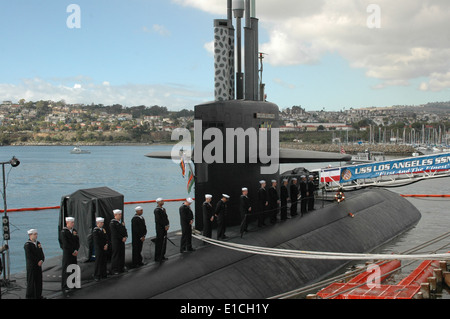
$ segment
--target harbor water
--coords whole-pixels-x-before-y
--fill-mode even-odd
[[[170,150],[172,146],[159,145],[155,146],[87,146],[82,148],[90,151],[90,154],[69,154],[73,147],[67,146],[8,146],[0,148],[0,159],[5,162],[15,155],[21,162],[18,167],[5,166],[7,186],[6,191],[8,209],[35,207],[59,206],[62,197],[81,189],[106,186],[124,195],[125,202],[134,201],[153,200],[159,197],[167,199],[193,197],[195,193],[187,193],[187,180],[182,177],[180,166],[170,160],[146,158],[145,154],[155,151]],[[25,259],[23,246],[27,238],[27,229],[38,228],[38,239],[43,247],[47,259],[62,254],[57,238],[59,210],[46,210],[41,211],[13,212],[9,213],[11,233],[10,246],[10,272],[14,274],[25,270]],[[418,208],[422,215],[420,222],[412,229],[377,250],[382,253],[400,253],[447,232],[450,219],[449,199],[411,198],[407,200]],[[389,189],[400,194],[449,194],[450,190],[448,178],[441,178]],[[179,229],[179,219],[178,208],[182,203],[165,203],[172,231]],[[153,211],[156,204],[140,204],[143,208],[148,231],[147,237],[155,236]],[[281,165],[280,173],[301,166],[310,169],[324,167],[328,164],[310,164]],[[124,213],[125,222],[131,235],[130,223],[136,205],[126,205]],[[441,242],[418,252],[427,252],[440,248],[440,252],[450,250],[449,246],[441,248],[445,243]],[[449,292],[444,291],[441,298],[450,299]],[[244,185],[250,188],[257,188],[259,182],[255,180],[255,185]],[[402,272],[409,272],[418,265],[413,265]]]
[[[125,202],[153,200],[159,197],[167,199],[194,197],[193,191],[189,194],[186,187],[187,181],[182,176],[180,167],[170,160],[151,159],[144,156],[151,151],[170,150],[172,146],[86,146],[81,149],[90,150],[90,154],[69,154],[73,147],[67,146],[9,146],[0,148],[0,158],[6,162],[14,155],[20,160],[20,166],[12,168],[9,164],[5,166],[7,183],[6,192],[8,209],[60,206],[62,196],[69,195],[78,190],[106,186],[124,195]],[[24,243],[28,239],[27,230],[35,227],[38,231],[38,239],[42,245],[47,259],[61,254],[58,239],[59,210],[12,212],[8,214],[11,228],[10,253],[10,273],[24,271],[25,267]],[[144,208],[144,217],[147,222],[148,236],[154,236],[155,232],[153,211],[157,204],[138,204]],[[181,203],[165,203],[171,224],[171,230],[180,229],[178,209]],[[130,235],[127,242],[131,242],[131,221],[136,205],[126,205],[124,211],[124,219]]]

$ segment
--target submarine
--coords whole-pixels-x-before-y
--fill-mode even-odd
[[[195,118],[199,139],[194,139],[194,149],[192,153],[195,170],[195,229],[199,232],[203,229],[201,204],[205,194],[211,194],[216,202],[224,193],[230,196],[227,220],[227,242],[262,247],[309,251],[349,253],[368,253],[388,242],[415,226],[421,218],[420,212],[408,201],[397,194],[384,189],[363,189],[347,193],[345,200],[339,203],[332,201],[309,213],[257,229],[252,225],[243,237],[239,232],[240,217],[238,206],[241,188],[248,187],[250,196],[254,195],[260,180],[278,180],[286,175],[280,174],[279,163],[327,162],[348,160],[349,155],[295,150],[284,150],[279,148],[278,131],[279,110],[277,105],[265,100],[264,85],[260,80],[258,64],[258,20],[255,15],[255,0],[235,1],[227,0],[227,19],[214,20],[215,72],[215,101],[195,106]],[[256,299],[269,298],[320,281],[348,264],[347,260],[300,259],[270,256],[226,248],[213,244],[205,244],[196,237],[193,242],[197,249],[193,252],[179,253],[172,246],[167,260],[161,263],[151,261],[143,267],[96,282],[87,278],[93,273],[84,269],[81,274],[88,282],[68,296],[57,293],[51,298],[90,299]],[[243,73],[240,60],[241,20],[245,15],[245,69]],[[44,268],[44,283],[62,270],[58,259]],[[173,158],[170,153],[158,152],[145,155],[163,160]],[[127,264],[130,259],[132,245],[126,245]],[[144,254],[152,240],[148,237],[144,246]],[[92,263],[82,263],[82,269],[92,268]],[[177,240],[178,232],[172,232],[168,237]],[[237,31],[233,25],[233,11],[237,22]]]
[[[263,157],[252,163],[252,153],[262,154],[254,144],[261,146],[261,140],[251,140],[251,136],[240,136],[245,142],[245,163],[226,163],[227,151],[234,154],[228,158],[237,158],[238,147],[227,131],[241,129],[245,132],[252,130],[265,131],[269,153],[278,155],[278,163],[347,162],[350,155],[315,151],[279,149],[277,140],[273,138],[279,127],[279,110],[277,105],[265,100],[265,88],[258,64],[258,22],[254,0],[238,1],[227,0],[227,19],[214,20],[214,39],[215,101],[195,106],[195,121],[201,134],[195,134],[193,154],[195,169],[195,229],[202,231],[202,200],[207,193],[217,200],[224,194],[230,195],[227,220],[228,227],[241,224],[238,206],[242,187],[249,188],[249,197],[255,198],[259,180],[279,180],[290,175],[280,174],[279,168],[263,174],[261,169],[269,167]],[[339,204],[335,202],[298,219],[294,218],[232,239],[232,241],[261,247],[284,248],[303,250],[341,252],[369,252],[415,226],[421,218],[420,212],[406,200],[398,195],[382,189],[368,189],[351,192],[345,201]],[[179,263],[167,264],[158,269],[159,276],[171,277],[170,273],[182,273],[188,275],[182,279],[172,277],[162,288],[150,284],[154,278],[144,276],[138,280],[146,280],[151,287],[138,291],[149,298],[265,298],[318,281],[344,265],[345,261],[297,260],[248,254],[210,245],[189,256]],[[195,160],[195,153],[204,152],[212,142],[212,134],[204,134],[211,128],[221,133],[225,145],[222,150],[214,150],[222,155],[219,161],[209,163]],[[241,18],[245,18],[244,73],[241,64]],[[169,159],[170,155],[163,152],[156,152],[145,155],[154,158]],[[237,27],[233,27],[233,12]]]
[[[210,194],[216,199],[225,194],[231,196],[228,206],[227,226],[233,226],[241,222],[238,205],[242,187],[249,188],[249,196],[254,195],[259,187],[259,180],[265,180],[269,186],[271,180],[280,180],[279,164],[286,163],[330,162],[346,162],[352,158],[347,154],[301,150],[279,149],[279,109],[277,105],[265,100],[265,85],[262,81],[262,67],[259,69],[258,28],[259,21],[255,16],[256,8],[255,1],[229,1],[227,8],[227,19],[214,19],[214,101],[194,106],[194,145],[192,153],[186,160],[193,159],[195,176],[195,198],[203,198],[205,194]],[[178,152],[166,152],[160,151],[145,155],[152,158],[180,160]],[[195,205],[195,228],[200,231],[203,229],[202,220],[202,205]],[[244,53],[244,73],[242,67],[241,36],[242,32],[241,20],[245,16],[244,34],[245,38]],[[236,30],[233,24],[233,12],[236,19]],[[205,152],[210,159],[205,159]]]

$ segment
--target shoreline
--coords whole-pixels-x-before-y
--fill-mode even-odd
[[[280,144],[280,148],[298,149],[313,151],[339,153],[341,152],[341,145],[347,154],[352,154],[363,153],[367,150],[370,150],[372,152],[381,152],[385,155],[389,155],[404,156],[402,155],[411,156],[411,154],[418,151],[415,148],[409,145],[395,144],[365,144],[361,145],[357,144],[350,144],[346,145],[342,144],[310,144],[302,143],[282,142]]]
[[[349,144],[347,145],[342,145],[347,154],[353,154],[362,153],[369,149],[372,152],[381,152],[387,155],[411,155],[412,153],[418,151],[413,147],[408,145],[392,144],[373,144],[369,145]],[[13,143],[9,145],[0,145],[0,147],[5,146],[66,146],[70,147],[79,146],[168,146],[175,145],[179,141],[169,142],[149,143],[135,142],[107,143],[109,142],[82,142],[78,143],[60,142],[36,142],[32,143],[28,142],[23,142]],[[338,153],[341,151],[341,145],[335,144],[314,144],[285,142],[280,142],[280,148],[295,149],[299,149],[312,151],[316,151]]]
[[[77,146],[165,146],[177,144],[175,143],[164,142],[158,143],[140,143],[136,142],[122,143],[114,143],[102,142],[94,143],[90,142],[70,143],[61,142],[53,143],[42,142],[32,143],[21,142],[17,143],[13,143],[9,145],[0,145],[0,147],[13,146],[68,146],[72,147]]]

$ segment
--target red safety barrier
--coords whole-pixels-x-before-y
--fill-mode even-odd
[[[59,206],[53,206],[49,207],[41,207],[29,208],[11,209],[7,209],[7,212],[15,212],[32,211],[49,210],[58,209],[61,207]],[[3,208],[0,212],[2,213],[4,212]]]
[[[397,284],[393,285],[372,285],[364,284],[364,280],[369,278],[366,273],[362,273],[351,280],[347,283],[334,283],[323,289],[317,294],[320,298],[341,299],[413,299],[416,294],[421,290],[421,284],[427,282],[428,277],[432,276],[433,272],[433,269],[439,268],[439,261],[433,260],[426,260],[421,263],[412,273]],[[381,274],[387,274],[387,272],[398,268],[400,266],[396,263],[392,264],[388,263],[384,270],[381,265]],[[382,280],[387,276],[385,276],[380,279]]]
[[[34,211],[49,210],[60,209],[60,206],[50,206],[48,207],[41,207],[27,208],[11,209],[7,209],[7,212],[15,212]],[[136,201],[124,202],[124,205],[136,204],[155,203],[156,203],[156,200],[149,200],[145,201]],[[164,202],[179,202],[184,201],[187,199],[164,199]],[[0,209],[0,213],[4,212],[3,208],[1,211]],[[195,200],[195,198],[192,199]]]
[[[355,299],[353,298],[349,298],[349,294],[352,293],[359,288],[359,286],[365,287],[365,292],[368,290],[367,282],[371,281],[371,277],[374,276],[375,268],[372,268],[356,276],[350,280],[346,283],[333,283],[316,294],[321,298],[342,299]],[[381,261],[375,264],[378,268],[381,278],[379,278],[380,282],[384,280],[389,277],[390,273],[400,268],[401,262],[397,260],[393,260],[391,261]]]

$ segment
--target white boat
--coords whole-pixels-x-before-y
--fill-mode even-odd
[[[72,154],[90,154],[91,152],[87,150],[82,150],[80,147],[76,146],[69,152]]]
[[[432,150],[434,153],[442,152],[442,150],[436,147],[433,147]]]
[[[367,150],[363,153],[357,153],[357,155],[352,156],[352,158],[350,162],[369,163],[383,161],[385,160],[385,156],[383,152],[372,152],[368,150]]]

